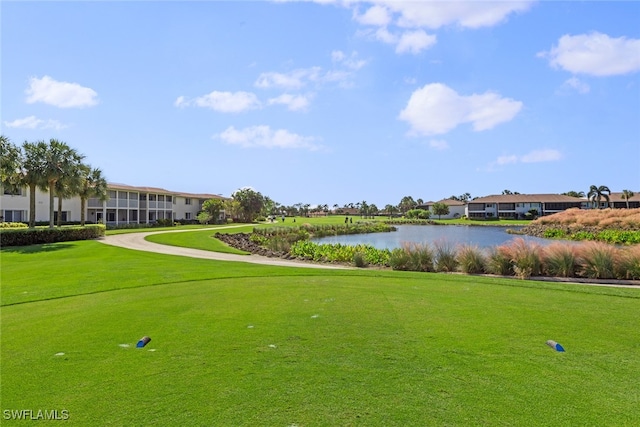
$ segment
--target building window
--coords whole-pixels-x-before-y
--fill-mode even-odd
[[[19,187],[15,188],[4,187],[3,189],[3,193],[4,195],[21,196],[26,195],[24,190],[23,187]]]
[[[107,212],[107,221],[110,222],[115,222],[116,220],[116,216],[115,212]]]
[[[191,214],[192,213],[188,212],[186,213],[185,214],[185,219],[190,220],[191,218]]]
[[[191,205],[192,203],[192,199],[190,198],[185,198],[185,204],[187,205]]]
[[[4,211],[3,220],[6,222],[21,222],[25,220],[26,220],[26,215],[23,215],[23,211],[17,210],[6,210]]]
[[[62,211],[61,214],[61,221],[64,222],[68,221],[70,216],[70,212],[68,211]],[[54,222],[57,222],[58,220],[58,210],[54,211]]]

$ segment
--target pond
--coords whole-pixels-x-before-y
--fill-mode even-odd
[[[464,244],[486,248],[502,245],[507,243],[516,238],[522,238],[526,241],[543,245],[547,245],[558,240],[545,239],[529,236],[509,234],[506,227],[490,226],[476,226],[434,225],[429,226],[409,225],[396,226],[397,231],[391,232],[334,236],[312,239],[313,242],[321,244],[334,244],[338,243],[351,246],[362,244],[370,245],[379,249],[393,249],[401,247],[403,243],[427,243],[431,244],[438,243],[447,243],[453,246]],[[509,227],[515,231],[521,227]]]

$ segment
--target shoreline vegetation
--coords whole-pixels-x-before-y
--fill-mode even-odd
[[[319,225],[303,224],[299,227],[284,227],[254,228],[253,233],[240,233],[232,235],[218,233],[215,237],[238,249],[267,256],[327,263],[341,263],[358,267],[389,268],[402,271],[439,272],[472,274],[492,274],[527,279],[533,277],[547,277],[606,280],[610,279],[635,281],[640,279],[640,209],[623,210],[619,209],[589,210],[572,209],[537,219],[513,234],[525,234],[549,239],[580,240],[584,243],[554,242],[546,247],[517,238],[508,244],[486,249],[468,245],[453,246],[446,243],[424,244],[406,244],[394,250],[378,249],[368,245],[319,244],[311,242],[309,238],[331,235],[394,231],[396,227],[378,222],[360,222],[342,225]]]

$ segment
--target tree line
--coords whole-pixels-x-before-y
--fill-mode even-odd
[[[20,146],[14,144],[4,134],[0,138],[0,183],[5,193],[16,194],[24,187],[29,188],[29,227],[35,227],[36,211],[36,189],[49,193],[49,227],[53,229],[55,216],[54,197],[58,196],[57,221],[59,227],[62,221],[62,199],[79,196],[81,201],[81,225],[85,225],[85,212],[86,202],[89,198],[108,199],[107,182],[101,170],[84,162],[85,156],[81,154],[64,142],[54,139],[47,141],[25,142]]]
[[[90,198],[96,198],[103,201],[108,199],[107,182],[101,170],[84,162],[85,156],[65,143],[54,138],[47,141],[25,142],[20,146],[14,144],[3,134],[0,138],[1,147],[0,182],[5,192],[14,193],[25,187],[29,188],[29,227],[35,227],[36,201],[36,189],[49,192],[49,226],[54,227],[55,212],[54,207],[54,198],[58,196],[57,219],[59,227],[62,219],[62,199],[79,196],[81,201],[81,225],[85,224],[86,201]],[[314,213],[330,213],[329,205],[320,203],[312,207],[309,203],[299,203],[289,206],[283,205],[251,188],[243,188],[234,192],[230,199],[211,199],[204,202],[203,207],[197,218],[200,223],[217,222],[223,211],[226,216],[242,222],[253,222],[257,217],[280,216],[308,216]],[[425,212],[440,216],[449,214],[449,207],[444,203],[439,202],[431,204],[431,211],[424,209],[425,201],[405,195],[397,205],[388,204],[382,209],[365,201],[344,204],[341,208],[337,203],[333,205],[332,214],[357,214],[364,218],[382,215],[391,217],[397,214],[418,218],[425,218]],[[606,200],[609,204],[611,192],[607,186],[592,185],[588,193],[571,191],[562,194],[575,197],[586,197],[597,207],[601,207],[601,199]],[[452,195],[448,199],[466,202],[472,200],[471,194],[467,192],[459,196]],[[632,191],[623,190],[622,198],[626,200],[629,208],[629,199],[635,195]],[[520,193],[509,190],[503,190],[502,195],[516,195]]]

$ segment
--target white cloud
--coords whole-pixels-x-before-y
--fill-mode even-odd
[[[501,165],[517,163],[518,161],[518,156],[514,155],[504,155],[498,157],[495,162],[496,164]]]
[[[435,45],[437,39],[435,35],[428,35],[425,31],[421,30],[402,31],[397,34],[391,31],[386,27],[381,27],[373,31],[369,30],[359,31],[358,33],[360,36],[372,38],[387,44],[395,46],[395,52],[399,54],[408,53],[417,54]]]
[[[627,39],[626,37],[612,38],[605,34],[594,32],[592,33],[573,36],[565,35],[560,38],[557,45],[552,47],[550,51],[538,53],[538,57],[548,58],[551,66],[555,68],[560,68],[575,74],[584,74],[596,76],[605,76],[620,75],[640,71],[640,39]]]
[[[244,148],[252,148],[256,147],[267,148],[296,149],[307,149],[313,151],[321,148],[319,145],[315,144],[316,138],[312,137],[307,137],[292,133],[284,129],[273,130],[268,126],[263,125],[259,126],[254,126],[238,130],[231,126],[219,134],[214,135],[214,138],[219,139],[228,144],[233,145],[238,145]]]
[[[212,91],[211,93],[189,100],[183,96],[179,96],[174,103],[175,106],[180,107],[194,106],[208,108],[218,112],[229,113],[237,113],[253,109],[260,108],[261,104],[256,95],[250,92],[239,91],[235,92]]]
[[[488,130],[501,123],[510,121],[522,109],[522,103],[508,98],[503,98],[492,92],[487,92],[479,95],[463,96],[442,83],[425,84],[425,86],[413,92],[406,106],[400,113],[399,118],[408,122],[411,127],[411,133],[418,135],[427,135],[445,134],[459,125],[465,123],[471,123],[475,131]]]
[[[49,129],[60,130],[68,127],[56,120],[49,119],[47,120],[39,119],[34,116],[29,116],[24,118],[15,120],[10,122],[8,121],[4,121],[5,126],[11,128],[34,129]]]
[[[321,80],[321,68],[316,66],[304,69],[297,69],[287,73],[268,72],[260,74],[254,85],[260,88],[266,89],[274,87],[288,89],[299,89],[305,86],[310,82],[316,82]]]
[[[523,163],[535,163],[544,162],[557,161],[561,159],[562,155],[560,151],[553,149],[544,149],[542,150],[535,150],[531,152],[520,157],[520,161]]]
[[[447,141],[443,140],[430,140],[429,142],[429,146],[434,149],[440,151],[445,150],[449,148],[449,145]]]
[[[489,171],[495,170],[495,166],[502,166],[511,164],[526,163],[535,163],[559,161],[563,157],[560,151],[553,149],[543,149],[539,150],[535,150],[523,155],[516,155],[512,154],[499,156],[495,161],[491,163],[487,169]]]
[[[92,106],[97,104],[97,93],[92,89],[80,85],[76,83],[60,82],[55,80],[48,76],[45,76],[40,79],[34,77],[29,80],[29,86],[25,92],[27,96],[26,103],[32,103],[41,102],[61,108],[84,107]]]
[[[535,1],[414,1],[380,0],[362,1],[344,0],[337,3],[353,8],[353,20],[366,27],[377,27],[374,31],[367,30],[357,32],[361,35],[370,36],[385,43],[395,45],[396,53],[411,53],[416,54],[430,47],[436,43],[436,36],[425,33],[425,29],[434,30],[451,25],[473,29],[493,26],[505,21],[510,14],[526,12]],[[362,14],[360,9],[366,9]]]
[[[296,90],[301,89],[309,85],[323,85],[331,83],[336,83],[341,86],[349,86],[355,71],[359,70],[368,62],[359,58],[357,52],[353,52],[349,55],[341,51],[332,51],[331,56],[332,63],[337,64],[334,69],[326,70],[319,66],[315,66],[307,68],[299,68],[285,73],[275,72],[265,72],[259,75],[253,86],[263,89],[267,89],[278,88],[288,90]]]
[[[434,29],[449,25],[456,25],[466,28],[477,28],[494,26],[504,21],[510,14],[523,12],[527,11],[534,2],[530,1],[427,1],[423,2],[415,1],[404,2],[393,0],[379,0],[378,3],[384,4],[391,10],[399,14],[397,21],[398,26],[413,28],[424,27]]]
[[[362,25],[381,26],[383,27],[388,25],[391,21],[391,16],[388,9],[381,5],[374,5],[366,10],[363,14],[359,14],[357,9],[354,9],[354,13],[353,18]]]
[[[307,110],[309,103],[309,97],[302,95],[293,95],[285,93],[275,98],[268,99],[268,105],[285,105],[290,111],[294,111]]]
[[[571,77],[571,78],[565,81],[563,85],[565,87],[567,87],[576,91],[581,94],[585,94],[589,92],[590,90],[590,86],[586,83],[582,81],[575,77]]]
[[[436,36],[428,34],[422,30],[418,30],[416,31],[408,31],[403,33],[400,37],[396,45],[395,53],[411,53],[416,54],[432,46],[436,43]]]
[[[367,64],[367,61],[358,58],[358,53],[354,51],[348,57],[343,51],[332,51],[332,61],[339,64],[343,65],[350,70],[359,70]]]

